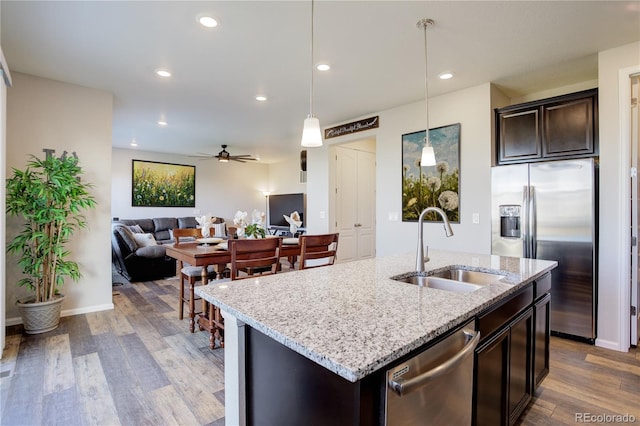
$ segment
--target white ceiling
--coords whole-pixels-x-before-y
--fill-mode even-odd
[[[200,152],[216,154],[224,143],[231,154],[253,154],[268,162],[276,160],[284,153],[298,152],[303,120],[309,112],[310,56],[310,1],[11,1],[3,0],[0,6],[2,47],[11,70],[113,92],[113,147],[127,148],[134,137],[139,145],[137,149],[191,155]],[[429,97],[489,82],[497,84],[507,95],[514,97],[597,78],[597,52],[640,40],[640,1],[331,1],[315,1],[315,63],[326,61],[334,67],[328,72],[316,72],[314,112],[324,127],[424,98],[424,38],[416,23],[423,18],[435,19],[435,26],[428,30]],[[199,14],[211,14],[221,21],[219,28],[207,29],[195,22]],[[168,68],[174,75],[165,81],[153,75],[156,68]],[[442,82],[436,75],[445,70],[455,72],[455,78]],[[268,95],[269,101],[261,104],[253,99],[257,93]],[[169,125],[162,129],[155,122],[164,117]]]

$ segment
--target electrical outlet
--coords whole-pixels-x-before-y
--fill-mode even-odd
[[[326,218],[326,214],[325,211],[320,211],[319,214],[320,219],[324,219]]]
[[[480,224],[479,213],[473,213],[473,215],[472,220],[473,224]]]

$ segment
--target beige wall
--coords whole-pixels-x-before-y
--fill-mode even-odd
[[[79,231],[69,246],[73,259],[79,263],[83,277],[78,283],[67,282],[63,289],[66,298],[63,308],[63,315],[94,311],[112,308],[110,229],[112,95],[106,92],[13,72],[13,87],[7,92],[7,149],[6,164],[8,176],[12,167],[24,168],[30,154],[44,157],[43,148],[55,149],[57,156],[65,151],[77,153],[85,173],[83,178],[94,185],[93,193],[98,203],[97,208],[86,213],[89,229]],[[25,294],[25,290],[14,285],[21,275],[16,263],[16,257],[7,255],[6,287],[7,324],[17,323],[19,316],[14,304],[15,300]],[[7,240],[16,235],[20,221],[10,216],[7,220]]]
[[[631,155],[628,151],[629,141],[622,136],[627,132],[622,123],[628,122],[628,117],[622,117],[621,102],[626,95],[619,95],[619,84],[629,84],[628,75],[620,77],[620,71],[632,67],[640,67],[640,42],[637,42],[599,53],[599,124],[600,158],[600,217],[599,250],[600,254],[599,273],[597,345],[625,351],[629,346],[629,284],[627,280],[630,251],[628,182],[629,159]],[[630,99],[630,88],[626,96]]]
[[[123,219],[130,218],[175,217],[193,216],[197,214],[211,214],[230,222],[238,209],[246,211],[250,214],[254,209],[265,211],[265,200],[263,194],[269,187],[269,167],[264,163],[239,163],[235,162],[221,163],[214,159],[201,160],[193,157],[128,149],[113,149],[113,161],[111,167],[113,183],[113,190],[111,196],[111,216]],[[131,185],[132,159],[191,165],[196,165],[196,208],[144,207],[131,207]]]
[[[373,114],[380,117],[380,128],[328,140],[322,148],[309,150],[309,166],[307,190],[307,205],[310,231],[317,232],[329,231],[329,221],[320,217],[323,211],[327,219],[332,216],[329,207],[328,145],[348,142],[365,138],[376,138],[376,256],[415,250],[417,235],[417,223],[391,220],[394,216],[401,218],[401,135],[425,129],[424,102],[418,102]],[[461,191],[460,224],[452,224],[455,236],[446,239],[441,224],[425,223],[426,242],[431,247],[481,253],[490,253],[490,175],[492,139],[491,135],[492,111],[490,102],[491,88],[488,84],[429,99],[429,126],[433,128],[461,122]],[[480,224],[472,224],[472,213],[480,214]]]
[[[292,152],[290,156],[277,163],[269,164],[269,184],[268,191],[272,194],[282,194],[306,192],[306,183],[300,183],[300,152],[303,149],[311,150],[308,148],[304,148],[300,147],[298,151]]]

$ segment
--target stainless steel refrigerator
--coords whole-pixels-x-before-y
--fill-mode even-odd
[[[492,254],[558,261],[558,267],[552,271],[552,289],[550,322],[552,332],[569,337],[575,337],[594,343],[596,335],[597,272],[597,218],[598,176],[597,162],[593,158],[587,159],[567,160],[492,167]]]

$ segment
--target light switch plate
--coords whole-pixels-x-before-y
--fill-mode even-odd
[[[472,217],[473,224],[480,224],[479,213],[473,213],[473,219]]]

